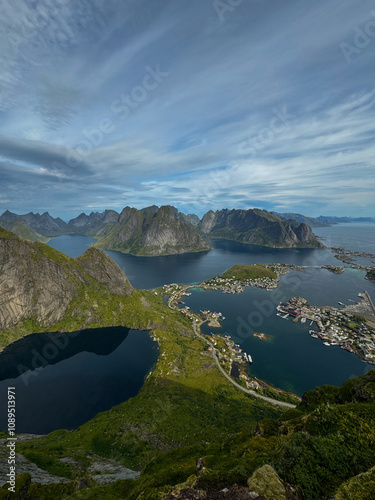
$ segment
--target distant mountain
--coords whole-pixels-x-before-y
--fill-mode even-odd
[[[31,212],[23,215],[17,215],[7,210],[0,217],[0,226],[7,230],[11,231],[23,238],[32,241],[45,241],[50,237],[57,236],[65,233],[65,229],[67,225],[61,218],[53,218],[47,211],[41,215],[39,213],[35,214]]]
[[[366,222],[375,223],[375,218],[371,217],[346,217],[324,216],[319,216],[317,219],[323,223],[327,225],[328,225],[343,223]]]
[[[369,217],[344,217],[324,216],[320,216],[316,218],[306,216],[301,214],[295,213],[283,213],[271,212],[274,214],[284,219],[289,220],[293,220],[304,223],[312,227],[326,227],[337,224],[342,223],[366,222],[375,223],[375,218]]]
[[[71,219],[68,224],[66,229],[71,231],[90,236],[95,236],[100,233],[104,229],[107,224],[113,223],[117,221],[119,217],[119,213],[115,211],[111,210],[107,210],[102,213],[97,212],[93,212],[88,215],[82,213],[77,217],[75,219]]]
[[[7,230],[12,232],[24,239],[33,242],[39,241],[44,242],[48,241],[48,238],[38,233],[31,228],[24,220],[20,218],[16,218],[13,222],[7,223],[4,221],[0,221],[0,226]]]
[[[70,258],[54,249],[39,242],[33,243],[24,240],[4,229],[0,229],[0,273],[1,277],[0,290],[2,305],[0,311],[0,331],[11,328],[23,321],[28,321],[35,326],[35,331],[66,320],[81,328],[91,323],[102,323],[103,315],[107,314],[106,303],[109,312],[114,295],[122,297],[131,294],[133,289],[123,272],[104,252],[94,248],[89,249],[77,259]],[[22,326],[19,332],[22,337]]]
[[[184,222],[191,225],[191,226],[196,227],[199,225],[200,221],[199,217],[197,215],[193,214],[188,214],[186,215],[180,212],[178,214],[178,218]]]
[[[327,227],[331,224],[324,222],[318,218],[308,217],[301,214],[295,213],[283,213],[271,212],[274,214],[284,219],[289,220],[294,220],[300,223],[304,223],[310,226],[311,227]]]
[[[284,247],[319,248],[323,247],[308,225],[294,221],[287,221],[271,213],[264,210],[255,209],[245,210],[234,210],[225,209],[216,212],[210,211],[205,214],[198,227],[201,232],[211,238],[220,238],[237,241],[250,244],[283,248]]]
[[[96,246],[103,248],[121,251],[127,253],[151,256],[167,254],[175,254],[208,250],[212,248],[191,225],[182,221],[176,207],[164,206],[159,208],[151,207],[141,210],[129,207],[124,208],[117,220],[102,226],[95,235],[98,239]]]

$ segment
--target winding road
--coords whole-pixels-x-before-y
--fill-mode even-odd
[[[278,400],[265,396],[259,394],[255,391],[250,389],[246,389],[236,382],[228,375],[220,364],[216,354],[216,349],[208,339],[207,339],[198,332],[196,322],[194,317],[192,324],[195,335],[199,337],[207,343],[212,348],[212,352],[216,363],[219,369],[226,378],[237,388],[246,393],[263,400],[271,404],[287,408],[296,408],[296,405]],[[179,307],[173,307],[171,303],[171,299],[169,299],[167,303],[169,308],[175,310],[179,310]],[[197,326],[199,327],[203,322],[202,322]]]
[[[193,321],[192,324],[195,334],[202,339],[209,345],[211,346],[213,355],[217,365],[220,370],[225,377],[236,387],[246,393],[268,402],[274,405],[280,406],[288,408],[296,408],[296,405],[289,403],[281,401],[265,396],[258,394],[255,390],[246,389],[236,382],[228,375],[220,364],[216,354],[216,350],[212,343],[200,334],[197,330],[195,321]]]

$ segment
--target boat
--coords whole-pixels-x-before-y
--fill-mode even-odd
[[[247,354],[247,356],[249,363],[252,363],[252,358],[250,354]]]
[[[281,317],[284,319],[285,319],[290,315],[288,313],[283,316]]]
[[[338,302],[339,305],[345,306],[345,304],[339,301]]]
[[[327,346],[328,346],[332,345],[328,342],[324,342],[323,344]]]
[[[301,323],[305,323],[306,321],[306,317],[302,317],[301,319]]]

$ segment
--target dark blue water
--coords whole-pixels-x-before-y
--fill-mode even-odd
[[[351,354],[336,346],[325,346],[321,340],[315,339],[308,334],[308,330],[315,327],[310,325],[310,321],[303,324],[276,316],[276,307],[278,303],[296,295],[307,298],[312,303],[337,305],[337,298],[351,297],[356,298],[356,289],[364,290],[359,285],[353,292],[342,294],[342,285],[351,281],[340,280],[329,287],[329,293],[319,296],[317,287],[311,288],[307,281],[298,281],[297,272],[283,277],[280,288],[269,292],[248,286],[242,294],[232,295],[225,294],[220,291],[204,291],[200,289],[191,289],[192,295],[184,298],[184,303],[196,311],[204,309],[222,312],[225,317],[221,328],[213,329],[204,324],[202,329],[205,334],[210,332],[230,335],[236,343],[240,344],[243,350],[252,356],[253,364],[249,366],[249,373],[275,386],[300,394],[319,385],[327,384],[340,385],[350,377],[364,374],[372,366],[361,361],[355,354]],[[252,336],[253,331],[265,333],[272,336],[271,342],[266,342]],[[337,277],[344,277],[345,273]]]
[[[7,398],[7,388],[13,385],[16,389],[16,431],[44,434],[60,428],[71,429],[75,428],[92,418],[99,412],[104,411],[136,395],[143,385],[145,378],[155,365],[158,355],[157,343],[152,340],[147,332],[132,330],[121,327],[115,327],[68,333],[42,334],[33,334],[18,341],[7,347],[0,355],[0,430],[7,430],[7,416],[5,404]]]
[[[121,267],[134,287],[148,289],[159,287],[168,283],[197,283],[220,274],[230,267],[236,264],[269,263],[276,262],[300,265],[319,266],[323,264],[338,264],[330,250],[288,249],[278,249],[248,245],[224,240],[215,240],[211,243],[216,247],[212,250],[207,252],[191,253],[157,257],[137,257],[115,251],[105,250],[108,255]],[[84,236],[62,236],[49,241],[50,245],[72,257],[76,257],[85,251],[93,240]]]
[[[64,235],[52,239],[48,241],[48,245],[71,257],[78,257],[82,254],[89,248],[90,244],[95,242],[96,240],[90,237],[77,235]]]

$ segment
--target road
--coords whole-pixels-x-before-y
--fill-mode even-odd
[[[271,404],[288,408],[296,408],[296,405],[289,403],[281,401],[265,396],[259,394],[253,390],[247,389],[243,387],[232,379],[225,371],[220,364],[216,354],[216,350],[214,346],[206,338],[199,334],[196,327],[196,323],[194,321],[192,323],[195,334],[202,339],[209,345],[212,347],[212,352],[217,365],[220,370],[225,377],[236,387],[242,391],[258,398],[266,401]]]
[[[204,337],[197,331],[197,326],[194,318],[192,322],[193,329],[195,334],[207,343],[212,348],[212,352],[216,363],[219,369],[222,373],[228,380],[231,383],[237,388],[246,393],[263,400],[271,404],[287,408],[296,408],[296,405],[278,400],[265,396],[259,394],[255,391],[250,389],[246,389],[236,382],[228,375],[220,364],[216,354],[216,350],[209,340]],[[175,310],[179,309],[171,306],[171,300],[169,298],[168,303],[168,308]],[[198,327],[203,323],[201,322]]]

